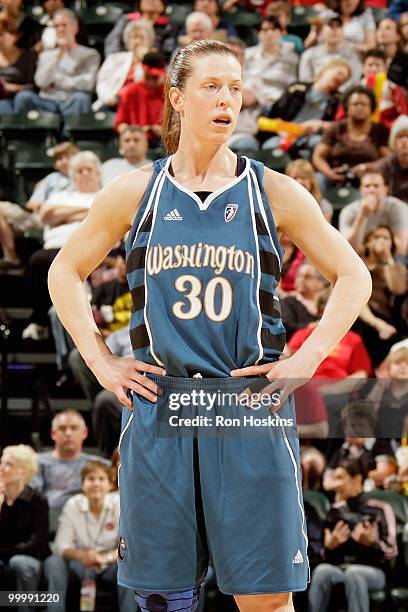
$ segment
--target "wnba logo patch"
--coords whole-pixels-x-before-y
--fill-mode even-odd
[[[125,538],[120,536],[118,546],[118,556],[121,561],[124,561],[128,555],[128,551]]]
[[[236,204],[228,204],[225,209],[224,214],[225,222],[227,223],[231,221],[232,221],[236,214],[238,209],[238,205]]]

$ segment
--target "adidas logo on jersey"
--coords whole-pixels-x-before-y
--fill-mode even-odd
[[[302,554],[300,550],[298,550],[293,560],[293,564],[299,564],[304,562],[304,560]]]
[[[180,214],[177,209],[173,209],[173,210],[169,212],[165,217],[164,215],[164,220],[171,221],[181,221],[183,218]]]

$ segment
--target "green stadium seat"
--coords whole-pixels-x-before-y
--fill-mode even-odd
[[[324,193],[324,197],[332,204],[334,209],[337,210],[352,202],[360,198],[360,193],[358,189],[354,187],[342,186],[336,186],[326,190]]]
[[[11,141],[38,142],[36,143],[44,142],[46,146],[51,146],[56,143],[61,129],[61,119],[59,115],[54,113],[32,110],[26,113],[10,114],[5,114],[0,117],[0,140],[7,145]]]
[[[324,494],[319,491],[309,490],[304,490],[303,493],[304,500],[314,507],[318,514],[319,514],[320,518],[325,519],[330,508],[330,503],[328,499]]]
[[[186,17],[194,10],[192,3],[173,3],[168,6],[166,10],[166,14],[171,24],[179,26],[183,26],[185,22]]]
[[[400,588],[395,588],[391,590],[391,598],[393,602],[397,605],[397,609],[402,612],[408,610],[408,587],[398,587]]]
[[[65,122],[64,131],[68,138],[76,142],[84,140],[97,141],[106,143],[116,137],[114,130],[114,126],[115,114],[111,112],[98,111],[89,113],[68,116]]]
[[[261,18],[258,12],[254,11],[248,11],[243,9],[237,8],[236,10],[232,10],[226,13],[221,14],[223,18],[236,27],[243,26],[250,28],[256,28],[260,24]]]
[[[82,150],[89,150],[96,154],[100,159],[103,162],[114,157],[119,157],[118,144],[117,138],[106,142],[99,141],[93,140],[78,140],[76,143],[78,147]]]
[[[290,24],[291,28],[310,26],[309,18],[310,19],[317,16],[318,14],[312,7],[302,6],[295,6],[292,8],[292,12]]]
[[[9,148],[10,164],[10,170],[12,171],[14,192],[18,203],[23,204],[28,200],[33,190],[34,185],[53,169],[52,159],[47,153],[45,147],[40,147],[34,143],[25,143],[20,146],[14,146]]]
[[[289,155],[280,148],[275,148],[275,149],[255,151],[254,159],[262,162],[267,167],[278,172],[284,172],[286,167],[290,160]]]

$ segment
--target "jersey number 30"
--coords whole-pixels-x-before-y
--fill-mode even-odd
[[[226,278],[220,277],[213,277],[207,284],[204,290],[203,298],[201,298],[203,287],[201,281],[196,277],[192,275],[180,275],[175,282],[175,288],[181,293],[185,293],[184,297],[188,301],[178,301],[173,305],[172,310],[175,316],[183,320],[194,319],[199,315],[203,308],[208,318],[215,322],[221,322],[228,318],[232,308],[233,298],[233,293],[232,286]],[[221,305],[217,313],[215,309],[215,294],[218,286],[221,291]]]

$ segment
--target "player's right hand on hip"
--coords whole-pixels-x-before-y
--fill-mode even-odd
[[[101,356],[93,365],[92,371],[102,386],[106,389],[114,393],[120,402],[129,408],[133,408],[133,403],[126,391],[130,390],[153,402],[157,402],[157,395],[161,395],[162,391],[157,384],[143,374],[150,373],[163,376],[167,374],[162,367],[156,366],[139,361],[132,356],[124,357],[118,357],[112,354],[108,353]]]

